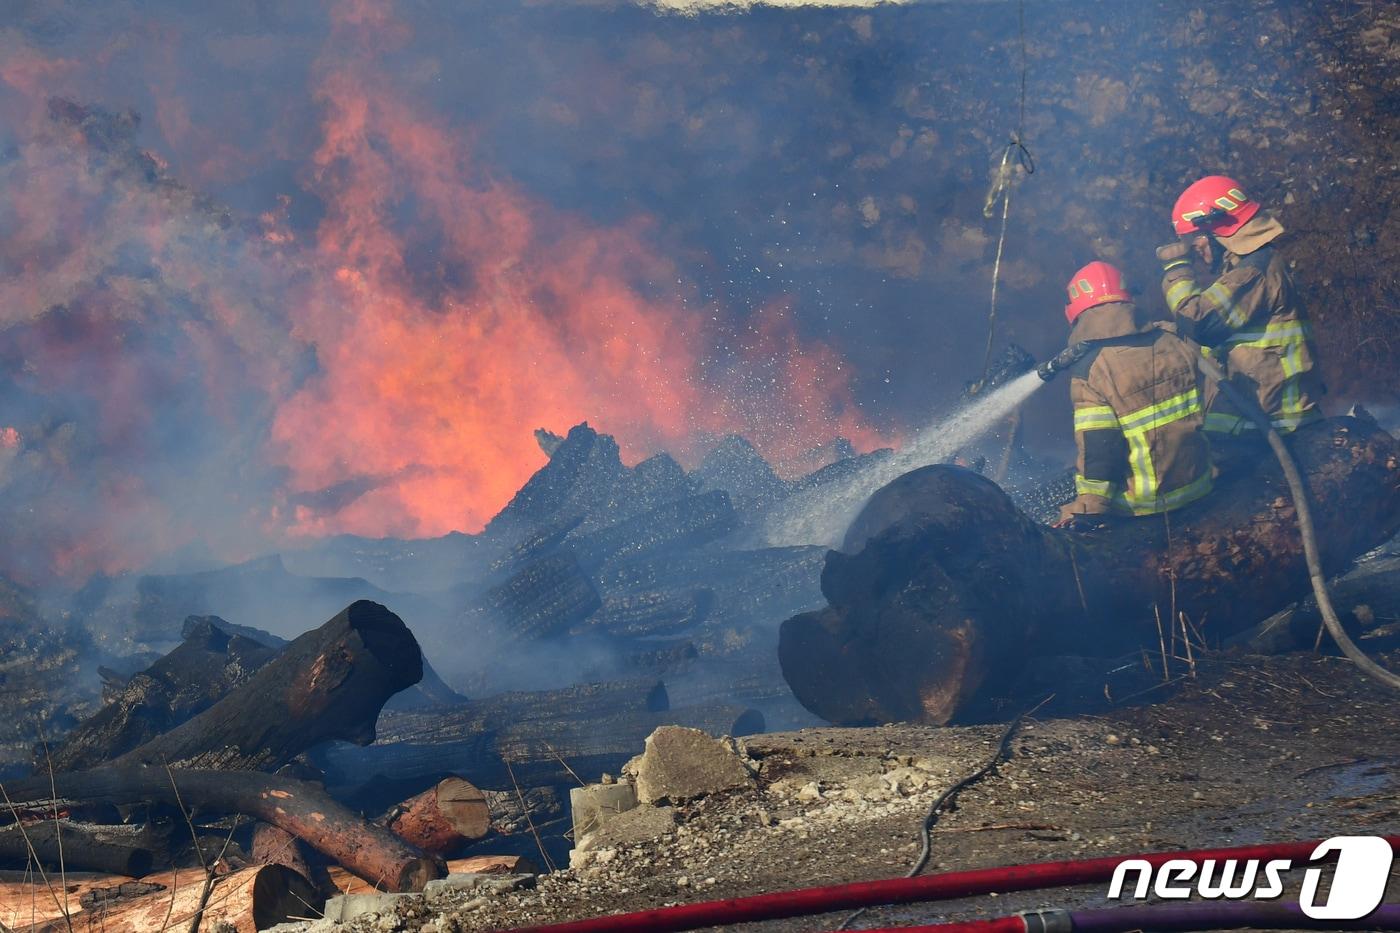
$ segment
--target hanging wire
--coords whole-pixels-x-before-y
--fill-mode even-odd
[[[1025,33],[1024,0],[1018,2],[1018,21],[1020,56],[1020,94],[1017,126],[1004,150],[984,203],[983,216],[989,219],[995,215],[997,200],[1001,201],[1001,222],[992,276],[987,335],[982,375],[969,394],[977,394],[984,388],[989,375],[996,328],[997,300],[1001,265],[1008,226],[1011,192],[1018,170],[1027,175],[1035,174],[1034,158],[1024,143],[1024,124],[1028,68]]]

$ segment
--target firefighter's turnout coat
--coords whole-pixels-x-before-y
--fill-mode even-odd
[[[1261,211],[1231,236],[1217,238],[1226,250],[1220,275],[1204,287],[1198,284],[1187,259],[1166,262],[1162,286],[1167,304],[1186,333],[1220,359],[1232,383],[1245,397],[1254,397],[1280,433],[1288,433],[1321,416],[1316,402],[1324,390],[1315,372],[1309,323],[1285,262],[1272,242],[1284,231],[1279,220]],[[1210,400],[1205,426],[1211,434],[1234,435],[1257,430],[1255,424],[1232,406],[1222,392]]]
[[[1089,341],[1092,349],[1071,369],[1070,389],[1077,446],[1076,499],[1064,508],[1064,515],[1114,513],[1144,516],[1173,510],[1207,495],[1213,486],[1209,444],[1203,432],[1205,405],[1199,363],[1200,348],[1178,337],[1173,324],[1142,322],[1133,303],[1112,302],[1089,308],[1075,320],[1069,343]]]

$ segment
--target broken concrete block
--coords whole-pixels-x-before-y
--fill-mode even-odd
[[[590,851],[619,848],[653,840],[675,829],[676,822],[675,811],[672,807],[638,807],[623,813],[615,815],[596,831],[578,840],[577,850]]]
[[[663,801],[679,802],[727,790],[752,786],[754,780],[748,769],[731,747],[699,730],[674,726],[664,726],[657,729],[647,738],[644,752],[636,766],[636,788],[638,799],[645,804]]]
[[[445,895],[460,894],[499,894],[534,886],[535,876],[526,874],[450,873],[446,877],[427,882],[422,893],[430,902]]]
[[[576,840],[597,830],[615,815],[630,810],[639,804],[634,786],[630,784],[604,783],[575,788],[570,791],[570,801],[574,834]]]
[[[539,874],[539,867],[524,856],[470,856],[469,859],[448,859],[447,868],[449,874]]]
[[[408,898],[415,898],[421,895],[406,893],[379,893],[345,894],[332,897],[327,900],[323,912],[323,918],[329,921],[342,923],[371,914],[383,914],[392,912],[399,901]]]

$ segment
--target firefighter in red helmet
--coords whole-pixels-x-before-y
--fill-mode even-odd
[[[1145,321],[1128,295],[1119,269],[1105,262],[1092,262],[1078,271],[1068,285],[1067,318],[1071,326],[1070,345],[1087,343],[1087,350],[1069,369],[1077,449],[1076,499],[1063,508],[1059,526],[1080,530],[1096,527],[1109,515],[1150,515],[1174,510],[1207,495],[1213,486],[1209,445],[1203,432],[1204,404],[1197,348],[1177,336],[1174,324]]]
[[[1274,243],[1284,229],[1280,222],[1248,195],[1236,180],[1218,175],[1202,178],[1184,190],[1172,210],[1172,220],[1179,240],[1156,250],[1164,270],[1162,287],[1168,305],[1183,331],[1219,357],[1233,385],[1247,397],[1253,396],[1281,434],[1286,434],[1322,416],[1316,402],[1324,390],[1316,375],[1309,322],[1285,262]],[[1235,439],[1248,439],[1259,433],[1254,423],[1220,394],[1209,400],[1205,426],[1218,451]],[[1192,251],[1209,276],[1198,279],[1191,260]]]

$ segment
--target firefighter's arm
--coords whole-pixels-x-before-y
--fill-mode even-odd
[[[1127,445],[1116,415],[1106,399],[1083,378],[1077,375],[1071,379],[1070,393],[1074,411],[1075,438],[1078,451],[1075,480],[1077,497],[1062,509],[1062,518],[1077,514],[1105,514],[1113,511],[1113,499],[1123,492],[1127,465]]]
[[[1251,264],[1240,265],[1222,274],[1214,282],[1203,288],[1197,283],[1189,263],[1183,258],[1163,259],[1164,272],[1162,286],[1167,305],[1184,331],[1206,347],[1218,346],[1247,324],[1260,302],[1258,297],[1262,284],[1261,272]]]

